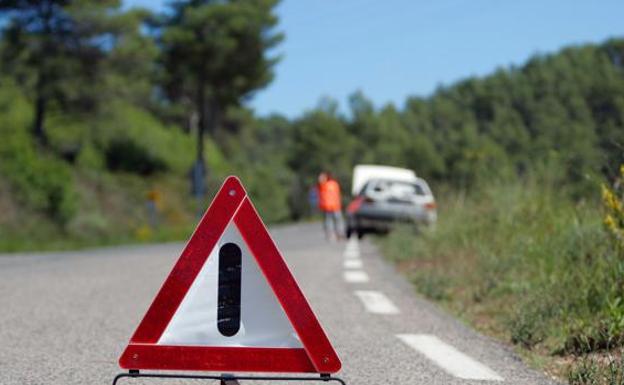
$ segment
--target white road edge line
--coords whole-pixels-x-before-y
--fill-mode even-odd
[[[359,290],[354,292],[354,293],[361,301],[368,312],[376,314],[399,314],[400,312],[398,308],[382,293],[378,291],[363,290]]]
[[[343,267],[346,269],[360,269],[363,267],[363,263],[361,259],[346,259],[343,264]]]
[[[346,282],[351,283],[362,283],[369,282],[369,277],[366,272],[365,272],[361,270],[353,270],[349,271],[345,271],[343,274],[343,277]]]
[[[491,369],[461,352],[452,346],[445,343],[434,335],[420,334],[398,334],[397,337],[410,347],[419,352],[453,376],[464,379],[477,380],[503,381],[503,378],[497,373]]]

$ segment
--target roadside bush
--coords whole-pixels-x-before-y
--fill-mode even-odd
[[[239,168],[238,174],[241,178],[263,220],[270,223],[282,222],[289,219],[290,212],[288,207],[289,191],[289,184],[292,176],[290,171],[284,168],[280,168],[276,165],[268,164],[264,165],[244,166]]]
[[[417,290],[426,297],[435,300],[445,300],[449,299],[448,288],[449,290],[449,285],[448,278],[443,275],[433,274],[430,272],[417,272],[412,277],[412,281],[416,286]]]
[[[596,385],[600,384],[617,385],[624,385],[624,356],[620,350],[617,355],[597,356],[585,356],[578,359],[573,362],[568,373],[568,380],[571,385]]]
[[[104,155],[105,161],[110,170],[132,172],[144,175],[156,172],[170,170],[180,174],[188,172],[194,160],[195,148],[193,138],[176,127],[166,127],[148,112],[136,107],[120,102],[112,102],[93,123],[93,129],[94,141]]]
[[[551,355],[546,365],[554,364],[560,355],[582,355],[609,352],[624,345],[624,261],[617,234],[612,231],[614,221],[603,219],[599,201],[590,197],[577,202],[565,185],[552,183],[547,175],[500,183],[492,183],[468,194],[456,192],[439,195],[439,222],[434,231],[426,231],[416,237],[406,231],[397,231],[381,241],[384,250],[409,276],[418,291],[429,298],[440,301],[453,311],[474,322],[477,327],[494,333],[526,350]],[[604,215],[613,207],[622,207],[610,198]],[[581,384],[583,374],[576,373],[574,383]]]
[[[146,148],[133,141],[128,138],[115,138],[110,142],[105,150],[105,156],[107,168],[112,171],[123,171],[132,172],[143,175],[149,175],[154,173],[166,171],[167,167],[163,160],[147,150]]]
[[[20,133],[16,133],[5,139],[0,151],[0,172],[12,186],[19,201],[34,209],[42,211],[49,215],[54,221],[64,225],[73,215],[76,209],[75,194],[73,188],[73,179],[69,167],[64,163],[46,155],[38,155],[28,136]]]
[[[50,155],[37,150],[28,131],[31,116],[30,107],[21,93],[10,83],[2,81],[0,85],[0,130],[0,173],[11,187],[18,201],[33,209],[46,213],[56,222],[63,225],[72,217],[76,209],[76,204],[71,171],[68,165]]]

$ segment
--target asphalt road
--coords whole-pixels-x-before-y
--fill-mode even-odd
[[[507,347],[475,332],[428,302],[415,296],[409,284],[382,259],[372,244],[366,241],[358,242],[325,243],[318,224],[302,224],[271,229],[272,234],[343,362],[343,368],[339,374],[349,384],[549,384],[551,380],[525,366]],[[109,384],[118,370],[117,359],[135,328],[182,249],[182,243],[150,246],[120,247],[74,252],[0,256],[0,384]]]

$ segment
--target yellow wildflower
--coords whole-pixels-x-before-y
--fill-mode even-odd
[[[613,188],[610,187],[604,184],[601,186],[604,211],[604,215],[603,222],[606,230],[620,247],[624,250],[624,205],[620,196],[622,196],[623,190],[622,182],[624,182],[624,164],[620,167],[621,179],[615,183]]]
[[[614,219],[610,214],[606,214],[606,215],[603,222],[604,222],[604,224],[610,231],[614,231],[618,229],[617,228],[616,223]]]

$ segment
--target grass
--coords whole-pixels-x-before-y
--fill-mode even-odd
[[[135,243],[159,242],[188,239],[196,223],[197,204],[194,199],[188,197],[186,179],[169,174],[147,178],[129,174],[91,173],[76,172],[74,179],[76,212],[64,227],[40,211],[26,207],[17,200],[13,191],[6,185],[0,185],[0,209],[4,214],[0,219],[0,252],[15,252],[53,250],[65,250],[99,246]],[[158,225],[151,225],[148,219],[147,202],[147,193],[152,190],[158,191],[161,198],[157,206]]]
[[[576,357],[567,374],[568,382],[573,385],[598,385],[603,384],[616,385],[620,385],[624,384],[624,356],[622,356],[622,350],[618,350],[613,354],[595,354]]]
[[[434,230],[428,229],[415,238],[411,229],[401,227],[380,241],[385,252],[408,276],[420,294],[439,303],[480,330],[515,345],[522,356],[552,375],[568,379],[571,384],[621,384],[624,370],[620,359],[608,360],[624,343],[624,257],[604,229],[600,199],[579,201],[572,200],[564,187],[528,180],[510,183],[492,184],[473,194],[447,193],[439,197],[440,219]]]
[[[41,209],[27,205],[19,197],[19,192],[9,184],[0,182],[0,232],[0,253],[70,250],[91,247],[125,244],[179,241],[189,239],[199,220],[198,213],[205,210],[223,179],[216,176],[209,180],[209,192],[200,204],[189,194],[189,182],[187,177],[170,173],[164,173],[148,176],[120,172],[114,173],[104,171],[96,172],[86,169],[73,169],[71,186],[73,192],[72,203],[75,207],[73,214],[62,226]],[[266,223],[277,223],[284,220],[279,203],[266,204],[269,195],[265,193],[264,198],[253,201]],[[157,225],[151,224],[148,215],[147,196],[150,191],[156,191],[159,198],[157,205]],[[249,193],[259,195],[255,190]]]

